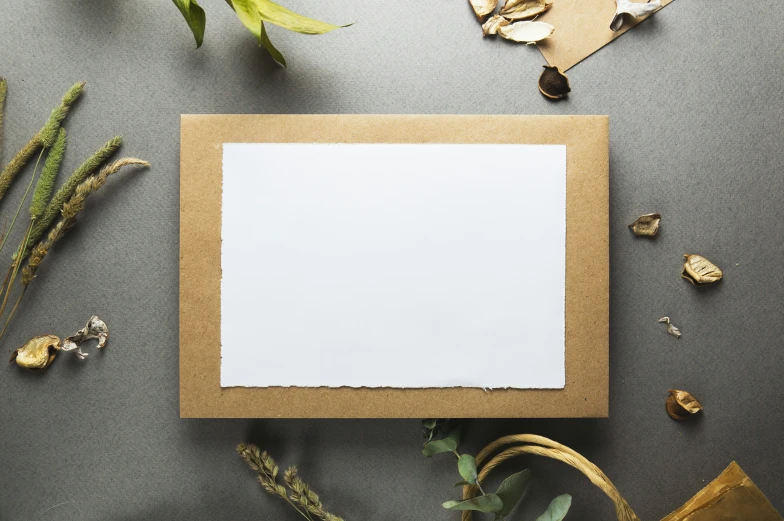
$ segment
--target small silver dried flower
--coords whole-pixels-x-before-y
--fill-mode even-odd
[[[665,316],[658,320],[659,323],[667,323],[667,332],[677,338],[681,338],[681,333],[679,329],[672,324],[671,323],[670,318]]]
[[[89,355],[81,351],[80,345],[87,340],[96,339],[98,340],[97,348],[103,348],[108,341],[109,333],[107,325],[100,319],[96,316],[92,316],[84,328],[80,330],[74,335],[66,338],[63,342],[61,350],[65,352],[74,352],[78,358],[83,359]]]

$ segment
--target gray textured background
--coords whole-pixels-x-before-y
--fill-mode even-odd
[[[285,5],[332,22],[357,22],[353,27],[319,37],[297,35],[272,27],[269,34],[291,63],[285,72],[271,63],[222,0],[202,0],[208,19],[205,47],[196,51],[186,25],[169,0],[0,0],[0,74],[10,80],[3,161],[37,130],[66,88],[77,80],[88,80],[88,91],[68,120],[67,171],[115,133],[127,138],[123,153],[151,160],[155,168],[145,173],[124,173],[89,201],[87,214],[46,261],[2,347],[3,356],[37,333],[72,334],[95,312],[107,320],[112,332],[110,347],[82,362],[64,355],[43,375],[4,366],[0,383],[0,520],[296,520],[289,508],[264,494],[232,451],[237,441],[250,440],[269,448],[282,465],[296,463],[334,511],[349,520],[456,519],[439,504],[458,495],[450,486],[458,479],[452,457],[421,457],[419,421],[200,421],[178,419],[178,204],[179,114],[184,113],[413,113],[610,114],[611,120],[611,416],[610,420],[470,421],[466,448],[473,451],[500,434],[531,432],[551,436],[581,451],[611,477],[644,521],[661,519],[736,459],[780,510],[784,510],[784,448],[783,265],[781,69],[784,16],[778,2],[679,1],[570,71],[573,93],[567,102],[549,104],[535,89],[543,59],[535,49],[483,39],[465,0],[330,3],[288,0]],[[554,494],[569,491],[575,498],[570,519],[613,519],[612,504],[576,472],[557,463],[526,459],[537,475],[529,503],[511,519],[533,519]],[[724,282],[697,290],[679,278],[680,255],[689,251],[702,253],[726,270]],[[662,411],[667,389],[688,388],[706,404],[706,415],[694,423],[676,424]],[[664,214],[663,229],[656,240],[635,240],[625,225],[649,210]],[[668,336],[656,319],[669,314],[685,334],[680,341]],[[25,184],[20,181],[0,209],[7,217]]]

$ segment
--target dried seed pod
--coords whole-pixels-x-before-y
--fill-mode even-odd
[[[689,281],[696,286],[715,282],[721,279],[723,275],[721,270],[707,259],[699,255],[691,254],[687,254],[683,256],[686,260],[683,266],[682,277]]]
[[[682,334],[678,328],[671,324],[670,318],[665,316],[658,320],[659,323],[667,323],[667,332],[675,337],[680,338]]]
[[[103,348],[108,340],[109,334],[107,325],[100,319],[96,316],[92,316],[84,328],[78,331],[75,335],[68,337],[63,341],[62,350],[66,352],[74,352],[78,358],[83,359],[89,355],[81,351],[80,345],[87,340],[94,339],[98,340],[97,348]]]
[[[625,21],[648,15],[661,7],[660,0],[650,0],[646,3],[631,2],[630,0],[616,0],[617,9],[609,27],[614,33],[621,29]]]
[[[651,237],[656,235],[658,231],[661,219],[661,215],[657,213],[652,213],[641,216],[629,226],[635,235],[640,236],[646,236]]]
[[[506,25],[510,24],[510,21],[499,15],[494,15],[485,22],[482,26],[483,36],[492,35],[496,35],[498,28]]]
[[[545,0],[509,0],[498,13],[508,20],[514,21],[532,18],[544,12],[554,4]]]
[[[666,403],[666,410],[670,417],[676,420],[682,420],[688,418],[702,410],[702,405],[695,397],[686,391],[678,390],[670,390]]]
[[[529,44],[535,43],[549,37],[554,31],[554,26],[544,22],[523,21],[503,26],[498,28],[498,34],[504,38],[514,41]]]
[[[13,352],[10,361],[15,361],[21,367],[32,370],[41,370],[45,369],[53,362],[60,347],[60,341],[59,337],[52,335],[41,335],[31,339],[22,347]]]
[[[538,84],[540,92],[546,97],[550,99],[556,100],[564,98],[571,91],[569,84],[568,77],[559,71],[557,67],[552,67],[545,64],[544,69],[540,76]]]
[[[489,14],[494,11],[497,5],[497,0],[468,0],[471,6],[480,22]]]

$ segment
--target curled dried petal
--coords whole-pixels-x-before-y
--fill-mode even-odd
[[[678,328],[671,324],[670,318],[665,316],[658,320],[659,323],[667,323],[667,332],[675,337],[680,338],[682,334]]]
[[[497,0],[468,0],[477,18],[481,21],[489,14],[494,11],[497,5]]]
[[[702,405],[691,393],[680,390],[670,390],[668,398],[666,402],[666,411],[674,420],[683,420],[702,411]]]
[[[686,260],[683,266],[682,277],[695,285],[701,285],[716,282],[722,278],[723,274],[721,270],[707,259],[699,255],[691,254],[687,254],[683,256]]]
[[[619,31],[623,25],[625,21],[648,15],[658,10],[661,6],[660,0],[650,0],[646,3],[631,2],[630,0],[616,0],[617,8],[616,12],[610,24],[610,29],[614,32]]]
[[[107,325],[100,319],[96,316],[92,316],[84,328],[78,331],[75,335],[68,337],[63,341],[62,350],[68,352],[74,351],[78,358],[83,359],[89,355],[81,351],[80,345],[87,340],[96,339],[98,340],[97,348],[103,348],[108,340],[109,334]]]
[[[646,236],[651,237],[656,235],[658,231],[661,219],[661,215],[657,213],[652,213],[641,216],[629,226],[633,233],[638,236]]]
[[[509,24],[510,21],[499,15],[494,15],[485,22],[482,26],[483,36],[492,35],[496,35],[498,28]]]
[[[498,28],[498,34],[504,38],[514,41],[530,44],[535,43],[549,37],[554,31],[554,26],[545,22],[533,21],[518,22]]]
[[[535,17],[552,7],[553,3],[545,0],[509,0],[499,12],[500,15],[509,20],[513,21],[522,20]]]
[[[539,78],[538,86],[541,93],[549,99],[558,100],[566,97],[571,90],[567,76],[559,71],[557,67],[552,67],[545,64],[544,69]]]
[[[60,338],[54,335],[41,335],[31,339],[22,347],[13,352],[10,361],[15,361],[21,367],[32,370],[41,370],[45,369],[53,362],[60,347]]]

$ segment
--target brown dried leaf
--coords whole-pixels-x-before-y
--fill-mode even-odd
[[[494,15],[485,22],[482,26],[483,36],[492,35],[496,35],[498,28],[509,24],[511,22],[499,15]]]
[[[666,411],[674,420],[682,420],[687,418],[702,411],[702,405],[695,397],[688,392],[680,390],[670,390],[668,398],[666,402]]]
[[[650,213],[652,214],[641,215],[636,221],[629,225],[629,227],[636,236],[646,236],[651,237],[656,235],[658,231],[661,219],[661,215],[657,213]]]
[[[544,12],[554,4],[545,0],[509,0],[499,12],[500,15],[509,20],[514,21],[532,18]]]
[[[675,337],[680,338],[682,334],[678,328],[671,324],[670,318],[665,316],[658,320],[659,323],[667,323],[667,332]]]
[[[497,0],[468,0],[475,14],[481,23],[485,16],[486,16],[494,11],[497,5]]]
[[[683,266],[682,277],[689,281],[695,285],[701,285],[715,282],[721,279],[723,275],[721,270],[707,259],[699,255],[691,254],[683,255],[686,260]]]
[[[60,341],[59,337],[52,335],[43,335],[32,338],[22,347],[13,352],[10,361],[15,361],[21,367],[32,370],[42,370],[47,368],[55,358],[58,350],[60,349]]]
[[[548,98],[555,100],[565,98],[571,90],[569,84],[568,77],[559,71],[557,67],[552,67],[545,64],[544,70],[540,76],[538,84],[541,93]]]
[[[514,41],[530,44],[535,43],[549,37],[555,29],[552,25],[545,22],[539,22],[524,21],[518,22],[498,28],[498,34],[504,38]]]

